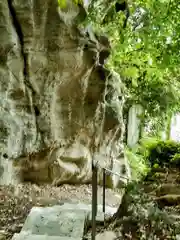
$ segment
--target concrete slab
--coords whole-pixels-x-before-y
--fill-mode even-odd
[[[67,211],[69,210],[78,209],[82,210],[87,211],[87,219],[90,223],[92,219],[92,214],[91,210],[92,210],[91,204],[77,203],[78,204],[67,203],[63,203],[65,204],[61,205],[61,208]],[[97,223],[101,223],[104,222],[105,216],[105,215],[102,211],[103,207],[102,205],[98,205],[98,210],[96,218]],[[110,216],[115,215],[113,214],[117,212],[117,208],[108,206],[106,206],[105,210],[106,214]],[[87,224],[89,227],[89,223]]]
[[[15,234],[12,240],[49,240],[78,240],[82,239],[85,228],[90,225],[91,221],[91,204],[78,203],[72,204],[74,203],[64,203],[64,204],[48,207],[33,207],[30,213],[27,218],[20,234]],[[102,211],[102,205],[98,205],[97,222],[104,222],[104,214]],[[106,206],[106,214],[113,215],[117,210],[117,208],[110,207]]]
[[[90,212],[92,208],[91,206],[93,205],[89,204],[79,203],[75,204],[67,203],[63,203],[65,204],[61,205],[61,208],[64,209],[69,210],[67,209],[71,210],[69,209],[75,209],[73,208],[78,209],[85,210],[89,212]],[[116,214],[117,208],[115,207],[106,206],[105,209],[105,213],[109,215],[113,215],[115,212]],[[103,206],[99,204],[97,208],[98,208],[98,212],[102,212]]]
[[[40,235],[34,235],[27,233],[21,233],[19,234],[14,234],[13,238],[11,239],[14,240],[80,240],[83,238],[76,238],[62,237],[56,236]]]
[[[28,231],[32,234],[40,235],[57,236],[72,237],[76,238],[80,237],[81,238],[83,236],[85,223],[87,214],[86,211],[73,209],[74,210],[68,211],[70,210],[65,211],[60,208],[61,207],[50,207],[42,208],[38,207],[32,209],[23,226],[22,231]]]

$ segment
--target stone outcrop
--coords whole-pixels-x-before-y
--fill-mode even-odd
[[[122,115],[123,101],[123,95],[121,79],[115,74],[104,68],[103,64],[110,50],[110,45],[106,37],[93,35],[79,29],[77,23],[82,14],[87,15],[82,5],[76,5],[69,0],[65,9],[60,9],[56,0],[32,0],[0,0],[0,82],[1,109],[0,116],[1,137],[0,142],[1,151],[0,170],[0,184],[11,183],[17,180],[52,183],[56,185],[66,182],[71,183],[85,183],[91,181],[91,163],[93,159],[101,165],[111,169],[115,168],[120,173],[122,168],[126,170],[121,173],[124,177],[129,177],[129,171],[127,162],[123,156],[122,143],[124,128]],[[112,181],[117,185],[118,181],[116,176]],[[114,85],[118,86],[115,91]]]

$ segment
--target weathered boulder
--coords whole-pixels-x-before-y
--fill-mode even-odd
[[[174,194],[166,194],[168,195],[164,195],[155,199],[159,205],[160,207],[169,206],[175,206],[180,204],[180,195]]]
[[[122,112],[124,100],[122,82],[118,75],[104,68],[102,64],[107,56],[110,49],[109,41],[104,37],[100,36],[93,39],[85,31],[79,30],[77,23],[82,11],[83,6],[75,4],[69,0],[65,9],[60,9],[56,0],[51,1],[45,0],[10,0],[6,1],[0,0],[0,83],[1,108],[0,117],[1,136],[0,141],[1,152],[0,173],[0,184],[12,183],[17,179],[38,182],[49,182],[57,185],[64,183],[85,183],[91,181],[91,163],[93,159],[101,165],[113,169],[115,165],[119,174],[123,165],[124,170],[122,175],[128,178],[130,173],[126,159],[122,155],[122,142],[124,131]],[[117,177],[111,181],[117,185]],[[114,88],[115,84],[119,88]],[[118,167],[116,162],[120,163]]]
[[[155,190],[157,196],[159,196],[159,197],[164,195],[175,194],[175,195],[180,194],[180,191],[179,184],[167,183],[165,183],[161,185]]]

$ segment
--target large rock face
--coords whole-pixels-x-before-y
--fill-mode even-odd
[[[82,10],[82,6],[73,5],[70,0],[65,9],[58,8],[57,0],[0,0],[0,86],[1,106],[0,119],[1,131],[0,146],[2,151],[0,166],[0,184],[13,182],[17,179],[38,182],[51,182],[58,185],[64,182],[74,183],[89,182],[91,178],[91,163],[93,159],[101,165],[113,169],[115,165],[120,174],[121,167],[123,176],[128,176],[129,172],[127,164],[122,154],[121,146],[124,128],[122,118],[123,96],[120,79],[115,73],[111,73],[99,63],[100,59],[105,58],[109,49],[109,44],[105,37],[98,37],[93,42],[86,33],[79,30],[75,24]],[[118,91],[113,88],[115,84],[119,86]],[[18,177],[14,175],[18,172]],[[112,180],[117,183],[117,179]],[[118,161],[119,167],[116,166]]]

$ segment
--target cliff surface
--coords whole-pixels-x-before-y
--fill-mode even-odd
[[[118,75],[106,69],[103,64],[110,50],[110,45],[107,38],[103,36],[97,36],[92,39],[93,33],[89,34],[86,30],[79,29],[77,22],[86,12],[82,5],[75,5],[69,0],[65,9],[60,9],[56,0],[0,0],[0,99],[1,103],[0,120],[1,135],[0,140],[1,153],[0,168],[0,183],[3,184],[18,181],[48,182],[57,185],[64,183],[88,183],[91,179],[91,166],[92,158],[101,165],[117,171],[125,177],[129,177],[129,168],[123,154],[122,142],[124,130],[122,111],[124,101],[121,80]],[[112,177],[113,185],[118,185],[119,177]],[[115,90],[114,85],[120,86]]]

